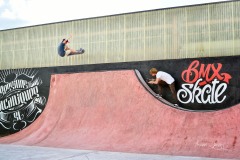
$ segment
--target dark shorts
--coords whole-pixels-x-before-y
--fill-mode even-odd
[[[59,56],[64,57],[65,55],[65,51],[63,52],[58,52]]]

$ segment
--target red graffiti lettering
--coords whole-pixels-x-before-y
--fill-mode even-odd
[[[188,69],[182,72],[182,78],[185,82],[189,83],[193,83],[196,82],[199,76],[198,73],[199,73],[197,69],[197,68],[199,65],[199,61],[196,60],[194,61],[189,65]]]
[[[221,81],[223,81],[229,84],[229,80],[231,79],[231,75],[230,75],[227,73],[220,73],[220,72],[222,68],[222,64],[221,63],[213,64],[200,64],[198,60],[194,60],[189,66],[188,69],[183,71],[182,74],[182,79],[186,82],[192,84],[196,82],[199,78],[202,78],[204,80],[198,84],[201,86],[208,84],[206,83],[209,83],[215,79],[217,79]]]

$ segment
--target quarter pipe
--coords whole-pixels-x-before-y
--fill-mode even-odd
[[[213,157],[218,158],[240,158],[240,147],[239,138],[240,128],[238,124],[240,120],[239,116],[240,112],[239,105],[223,110],[211,112],[190,112],[176,109],[162,103],[149,93],[139,81],[135,74],[134,70],[122,70],[118,71],[87,72],[68,74],[56,74],[51,76],[50,92],[47,104],[43,112],[36,121],[26,128],[21,131],[9,136],[0,139],[0,144],[9,144],[41,146],[77,149],[111,151],[160,154],[191,156]]]

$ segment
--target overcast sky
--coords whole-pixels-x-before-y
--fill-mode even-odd
[[[58,0],[0,0],[0,30],[29,26],[48,23],[58,22],[78,19],[111,15],[125,13],[148,10],[181,6],[197,4],[210,3],[224,1],[229,1],[227,0],[64,0],[66,1]]]

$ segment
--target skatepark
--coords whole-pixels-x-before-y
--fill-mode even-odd
[[[175,8],[168,10],[151,11],[106,17],[22,28],[13,30],[17,38],[23,31],[29,34],[29,49],[27,53],[34,53],[30,55],[24,53],[22,62],[15,61],[20,56],[13,51],[16,55],[14,59],[1,63],[0,78],[0,115],[1,133],[12,133],[0,138],[0,159],[29,159],[33,160],[42,159],[79,159],[94,160],[109,159],[116,160],[120,159],[141,160],[149,159],[156,160],[205,160],[240,159],[239,126],[239,110],[240,95],[239,76],[240,62],[238,41],[239,37],[226,41],[203,42],[185,43],[182,39],[181,33],[175,24],[179,23],[179,28],[185,23],[178,19],[181,15],[175,14],[187,10],[193,14],[197,15],[199,10],[216,12],[225,7],[232,8],[232,15],[237,16],[235,5],[240,6],[240,2],[224,2],[205,5]],[[79,44],[86,50],[84,54],[60,58],[56,53],[56,47],[42,48],[35,48],[38,40],[34,38],[35,31],[41,30],[41,34],[49,33],[50,45],[56,45],[60,37],[51,32],[57,26],[59,31],[70,23],[74,26],[75,36],[79,32],[78,27],[88,25],[88,33],[82,34],[86,41]],[[159,96],[155,86],[148,84],[149,70],[152,66],[168,72],[175,78],[179,102],[177,106],[173,104],[170,91],[165,86],[163,98]],[[163,14],[169,16],[174,15],[173,24],[167,24],[167,19],[157,25],[173,28],[172,39],[167,37],[165,29],[163,39],[154,35],[156,27],[153,22]],[[154,19],[144,28],[133,26],[143,22],[135,21],[135,16],[140,17],[144,15]],[[163,53],[155,54],[162,44],[153,43],[157,40],[168,40],[171,44],[164,42],[163,47]],[[111,21],[107,27],[106,32],[101,30],[102,23],[105,19]],[[12,34],[12,30],[0,31],[3,38]],[[239,18],[233,19],[224,23],[233,23],[238,28]],[[119,20],[123,17],[124,21],[124,28],[117,29],[123,21]],[[77,45],[75,41],[80,40],[80,35],[73,40],[73,45]],[[44,58],[48,51],[51,55],[46,61]],[[45,39],[40,38],[41,44],[46,43]],[[2,37],[0,46],[5,46]],[[233,31],[236,36],[239,29]],[[33,56],[39,56],[38,62]],[[95,30],[94,24],[100,28]],[[1,50],[1,55],[6,54]],[[141,37],[145,38],[143,43]],[[189,22],[190,26],[195,25]],[[19,44],[14,40],[15,45]],[[148,23],[146,18],[144,23]],[[122,38],[120,33],[124,33]],[[184,46],[179,44],[184,42]]]
[[[221,111],[205,113],[195,113],[178,110],[170,107],[160,102],[147,91],[138,80],[133,70],[125,70],[123,71],[114,71],[52,75],[51,79],[50,92],[49,98],[46,107],[37,120],[25,129],[14,134],[0,139],[1,144],[21,145],[72,149],[119,152],[166,155],[172,155],[198,157],[214,157],[231,159],[232,158],[238,158],[239,145],[237,142],[237,134],[240,130],[234,126],[239,120],[239,110],[237,106]],[[96,83],[88,84],[89,81],[93,81]]]

